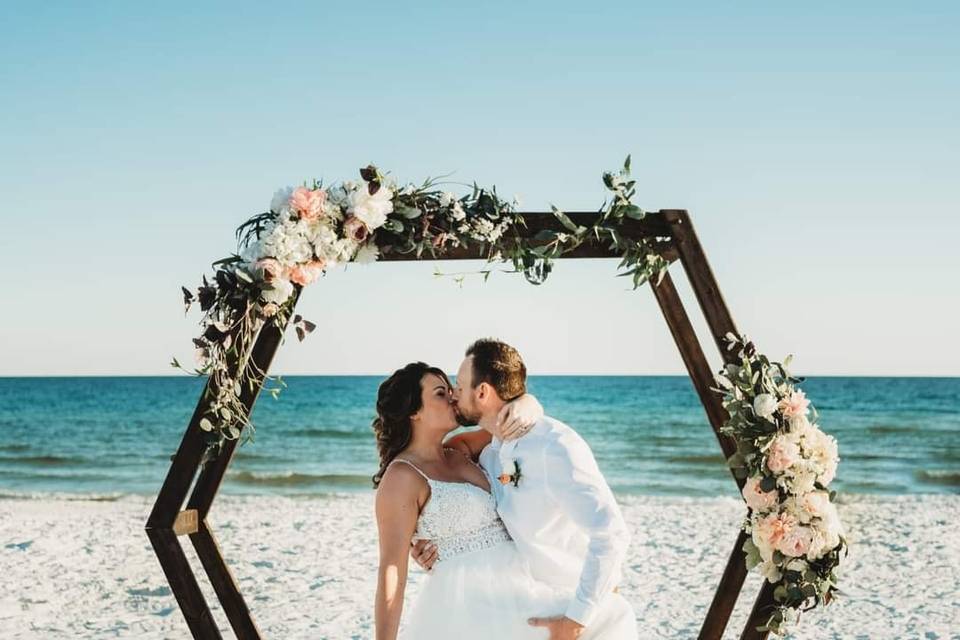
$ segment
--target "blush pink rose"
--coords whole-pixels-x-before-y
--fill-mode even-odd
[[[301,265],[296,265],[288,269],[286,276],[290,281],[303,286],[307,286],[319,277],[321,270],[313,266],[314,262]]]
[[[279,262],[272,258],[264,258],[256,262],[254,266],[260,280],[267,283],[272,283],[281,276],[283,270]]]
[[[780,514],[771,514],[761,519],[757,524],[761,538],[766,545],[773,548],[777,548],[782,539],[791,531],[798,526],[798,522],[795,517],[786,513]]]
[[[805,396],[805,392],[798,390],[793,390],[791,394],[780,401],[779,406],[783,414],[787,418],[800,416],[806,414],[809,406],[809,401]]]
[[[794,527],[789,530],[784,532],[776,546],[779,551],[785,555],[792,557],[799,557],[805,555],[809,549],[813,541],[813,532],[809,527],[800,525]]]
[[[748,506],[755,511],[767,510],[777,505],[779,497],[777,490],[769,491],[763,491],[760,486],[761,476],[753,476],[747,480],[742,490],[742,494]]]
[[[344,224],[344,230],[346,235],[359,243],[365,242],[369,234],[369,230],[364,222],[355,216],[350,216]]]
[[[326,198],[326,191],[321,189],[311,190],[304,187],[298,187],[293,193],[290,198],[289,203],[291,208],[299,213],[302,219],[309,221],[316,221],[323,213],[323,208]]]
[[[798,445],[790,440],[782,436],[776,436],[767,451],[767,465],[770,470],[775,473],[780,473],[784,471],[794,464],[799,459],[800,453]]]

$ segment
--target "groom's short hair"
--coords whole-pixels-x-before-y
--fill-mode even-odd
[[[518,351],[513,347],[501,341],[490,338],[484,338],[476,341],[467,348],[465,356],[473,356],[472,367],[473,379],[471,384],[474,388],[483,382],[490,384],[502,400],[508,402],[526,393],[526,367]]]

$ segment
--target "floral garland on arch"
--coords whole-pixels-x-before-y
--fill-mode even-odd
[[[452,247],[477,247],[488,262],[509,262],[532,283],[541,284],[550,273],[553,261],[587,241],[606,242],[621,256],[620,275],[632,277],[635,289],[651,278],[659,282],[669,265],[647,238],[633,239],[621,234],[621,226],[626,219],[642,219],[648,214],[630,201],[635,194],[628,156],[619,172],[604,172],[602,181],[609,193],[591,227],[576,224],[557,207],[551,209],[565,231],[544,230],[529,238],[524,232],[525,223],[515,203],[500,199],[495,188],[487,189],[475,185],[464,196],[440,189],[437,179],[401,186],[372,164],[360,170],[360,179],[325,186],[319,181],[276,191],[268,211],[251,217],[236,230],[237,252],[212,264],[216,271],[212,281],[204,275],[196,293],[182,286],[185,309],[197,301],[203,313],[201,335],[194,339],[196,366],[191,372],[173,358],[172,366],[196,375],[211,377],[209,411],[198,424],[208,435],[204,463],[216,456],[225,440],[253,439],[254,429],[240,396],[245,384],[253,391],[258,374],[265,381],[272,378],[247,366],[257,331],[268,321],[287,322],[300,291],[334,267],[352,262],[369,263],[389,254],[416,254],[440,258]],[[300,340],[315,329],[315,325],[296,314],[292,323]],[[280,390],[279,386],[269,390],[275,398]]]
[[[827,488],[836,475],[839,458],[836,440],[816,426],[818,415],[803,392],[794,385],[803,379],[792,377],[786,368],[791,358],[786,358],[783,363],[772,362],[746,337],[727,333],[728,351],[738,347],[739,364],[728,364],[715,377],[729,417],[720,432],[733,436],[738,450],[727,461],[737,478],[746,480],[742,491],[749,513],[741,527],[750,534],[743,546],[748,571],[758,566],[763,576],[774,585],[775,609],[764,626],[757,628],[782,635],[788,625],[797,621],[801,612],[830,602],[836,589],[841,550],[848,554],[848,547],[834,501],[836,492]]]

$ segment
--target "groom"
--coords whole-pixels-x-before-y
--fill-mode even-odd
[[[531,619],[529,624],[548,628],[551,640],[629,640],[637,638],[635,612],[616,589],[630,534],[612,493],[600,471],[587,443],[570,426],[544,415],[521,439],[503,443],[497,417],[504,404],[526,392],[526,368],[517,350],[501,341],[483,338],[470,345],[459,368],[454,393],[458,416],[463,424],[478,424],[493,436],[491,443],[473,455],[494,480],[491,490],[495,493],[498,513],[537,580],[568,591],[572,596],[565,611],[553,617]],[[428,570],[435,558],[428,541],[420,541],[411,552],[415,560]]]

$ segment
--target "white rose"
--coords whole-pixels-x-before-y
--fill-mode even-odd
[[[819,469],[820,482],[823,486],[827,486],[835,476],[838,460],[838,448],[836,440],[813,426],[811,433],[806,440],[806,449],[808,449],[810,458]]]
[[[822,518],[828,514],[831,504],[828,493],[824,491],[814,491],[798,497],[799,502],[803,505],[804,510],[812,516]]]
[[[294,290],[293,284],[289,280],[283,279],[278,279],[271,283],[271,288],[264,288],[261,294],[266,303],[272,302],[279,305],[286,301],[292,294]]]
[[[764,393],[756,396],[753,403],[753,408],[756,415],[761,418],[765,419],[769,419],[777,409],[778,403],[774,396],[768,393]]]
[[[511,475],[511,476],[516,474],[517,470],[516,461],[511,459],[504,462],[502,466],[502,474]]]
[[[809,464],[797,464],[790,470],[789,474],[791,478],[790,484],[794,494],[802,494],[814,491],[817,474],[815,470],[811,468]]]
[[[464,220],[466,216],[465,210],[463,208],[461,203],[458,201],[453,204],[451,211],[453,219],[457,221]]]
[[[350,194],[348,212],[357,217],[372,231],[382,226],[386,221],[387,215],[393,211],[392,194],[388,188],[381,186],[374,195],[370,195],[365,185]]]
[[[443,192],[440,197],[439,202],[442,207],[449,207],[456,199],[455,194],[448,192]]]

